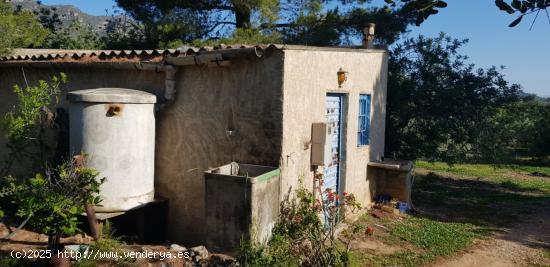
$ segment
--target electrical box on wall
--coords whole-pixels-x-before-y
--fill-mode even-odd
[[[326,123],[312,123],[311,144],[311,165],[318,166],[324,166],[325,148],[326,138],[326,133],[327,127]]]

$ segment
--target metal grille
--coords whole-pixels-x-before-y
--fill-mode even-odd
[[[338,192],[338,185],[340,166],[339,167],[340,155],[340,144],[341,122],[342,115],[341,111],[342,107],[342,97],[339,95],[328,94],[326,102],[327,142],[328,146],[328,154],[325,158],[324,179],[324,186],[323,190],[330,187],[334,192]]]
[[[369,145],[370,120],[370,113],[371,99],[371,95],[365,94],[360,94],[359,105],[358,128],[358,146]]]

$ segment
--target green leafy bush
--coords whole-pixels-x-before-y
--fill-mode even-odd
[[[20,48],[35,47],[42,44],[49,33],[48,29],[43,28],[39,21],[32,12],[24,10],[15,10],[5,1],[0,1],[0,57],[10,53],[12,48]]]
[[[50,164],[53,150],[46,139],[46,130],[54,126],[54,115],[47,106],[55,105],[62,86],[67,80],[66,75],[62,73],[58,76],[53,76],[50,81],[40,80],[37,85],[21,87],[16,84],[13,89],[19,103],[1,119],[9,151],[0,166],[0,208],[2,215],[14,215],[19,207],[13,202],[15,192],[21,192],[28,177],[33,176],[37,173],[43,173],[46,166]],[[12,171],[14,163],[26,164],[21,169],[17,175]]]
[[[354,195],[345,193],[341,197],[330,189],[321,192],[322,176],[318,174],[315,191],[320,193],[318,198],[311,192],[303,188],[296,191],[296,197],[292,199],[288,198],[281,203],[279,218],[272,232],[272,238],[266,245],[256,244],[251,241],[243,240],[239,252],[239,261],[245,266],[344,266],[349,263],[349,249],[342,247],[337,240],[336,227],[348,211],[354,212],[361,208]]]
[[[18,161],[32,163],[31,167],[24,175],[29,176],[44,169],[55,153],[55,147],[52,147],[47,138],[47,130],[54,128],[55,114],[50,111],[48,107],[57,104],[59,94],[63,85],[67,82],[67,77],[63,72],[58,76],[53,76],[50,81],[40,80],[37,85],[21,87],[17,85],[14,86],[13,90],[17,97],[19,104],[6,114],[3,120],[4,131],[8,142],[7,145],[10,151],[4,160],[4,164],[0,169],[0,177],[4,177],[9,174],[12,169],[13,164]]]
[[[55,169],[47,169],[45,174],[39,174],[20,185],[13,185],[18,189],[14,191],[12,202],[18,207],[15,215],[22,218],[33,217],[29,222],[30,227],[49,236],[62,235],[73,235],[81,230],[78,227],[78,215],[85,212],[84,207],[87,204],[99,205],[100,199],[97,195],[100,186],[103,182],[105,178],[99,180],[95,178],[100,174],[92,168],[80,167],[74,159],[69,162],[62,165]]]
[[[99,205],[101,201],[99,195],[100,186],[106,178],[98,179],[99,174],[96,170],[86,167],[85,156],[77,156],[58,164],[54,162],[53,157],[56,153],[55,147],[49,146],[46,131],[61,126],[56,123],[56,114],[50,111],[48,107],[55,105],[62,86],[68,79],[62,72],[59,77],[55,76],[48,82],[42,80],[35,86],[28,86],[24,87],[14,86],[14,93],[18,96],[19,104],[9,113],[4,118],[5,131],[10,151],[2,168],[0,184],[0,208],[3,216],[23,220],[19,228],[28,225],[32,229],[49,236],[49,243],[50,249],[59,249],[59,240],[61,235],[73,235],[80,231],[78,216],[84,213],[86,205]],[[15,161],[31,162],[33,168],[28,169],[23,175],[12,175],[12,166]]]

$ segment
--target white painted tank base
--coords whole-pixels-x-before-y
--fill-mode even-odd
[[[67,97],[71,103],[69,107],[70,125],[70,150],[72,154],[86,153],[88,166],[96,169],[101,173],[98,178],[106,177],[106,182],[100,187],[100,195],[103,200],[95,210],[99,212],[110,212],[125,211],[154,201],[154,173],[155,129],[154,106],[156,99],[154,95],[139,91],[124,89],[103,88],[70,92]]]

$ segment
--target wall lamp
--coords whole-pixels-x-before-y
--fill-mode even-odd
[[[337,73],[337,78],[339,88],[341,88],[343,83],[347,80],[347,76],[348,72],[343,70],[344,69],[340,68]]]

